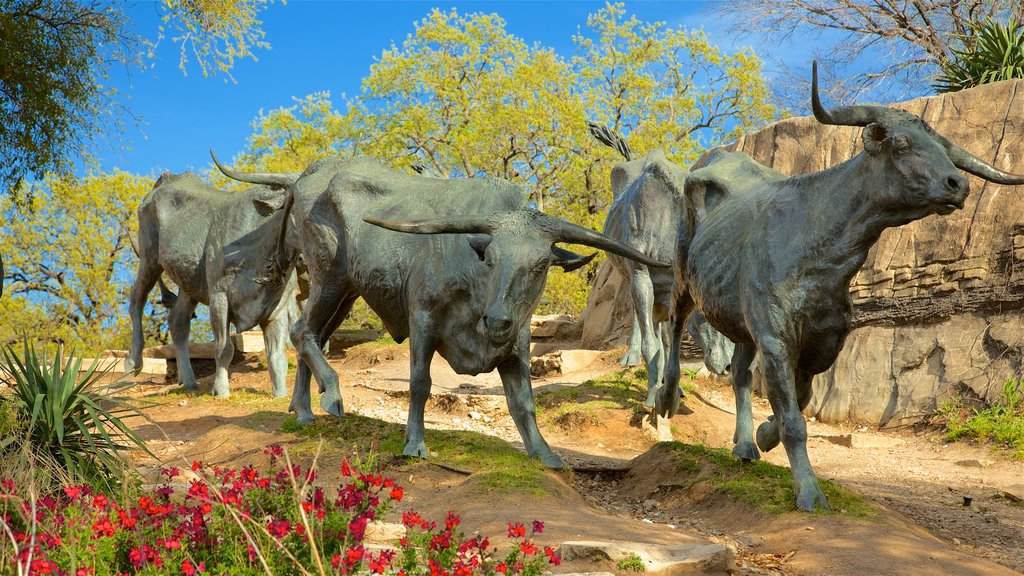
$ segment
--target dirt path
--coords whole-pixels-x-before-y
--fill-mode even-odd
[[[723,498],[679,499],[663,487],[672,485],[672,472],[648,452],[658,438],[627,411],[603,411],[601,421],[564,429],[542,422],[545,437],[569,464],[582,470],[574,474],[549,473],[549,496],[525,499],[475,493],[461,486],[465,477],[433,466],[397,470],[399,483],[405,482],[412,506],[427,513],[458,509],[469,527],[500,535],[508,519],[543,519],[550,525],[546,536],[559,541],[596,538],[672,543],[701,537],[728,546],[735,554],[734,574],[868,575],[873,574],[1024,574],[1024,508],[1000,494],[1024,495],[1024,463],[1009,461],[995,452],[961,443],[945,444],[932,432],[907,430],[885,432],[809,423],[808,452],[819,476],[839,482],[880,506],[881,520],[865,523],[836,515],[792,513],[770,517]],[[267,401],[267,376],[251,361],[232,376],[233,400],[226,401],[171,395],[149,411],[156,423],[140,429],[158,455],[168,459],[194,459],[237,464],[259,458],[265,444],[295,440],[277,428],[286,416],[287,400]],[[440,359],[432,365],[434,388],[426,419],[427,428],[469,430],[501,438],[520,448],[519,436],[507,413],[498,375],[458,376]],[[331,360],[341,375],[346,411],[387,422],[405,424],[408,359],[406,347],[363,345],[343,359]],[[692,412],[667,422],[678,441],[730,448],[733,424],[731,389],[709,382],[686,401]],[[618,369],[610,353],[581,373],[534,380],[535,393],[571,386]],[[563,566],[565,570],[624,572],[611,562]],[[780,449],[765,455],[767,461],[786,466],[785,453]],[[760,421],[769,411],[766,402],[755,404],[755,420]],[[643,479],[629,476],[628,467],[643,468]],[[622,472],[586,473],[594,469],[622,468]],[[962,506],[964,495],[972,498],[971,507]]]

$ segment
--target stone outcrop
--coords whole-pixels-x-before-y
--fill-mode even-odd
[[[813,400],[806,413],[828,421],[848,420],[873,424],[897,424],[930,412],[946,395],[961,394],[989,402],[997,399],[1007,378],[1021,378],[1024,345],[1024,186],[1001,186],[970,176],[971,190],[964,209],[947,216],[932,216],[884,233],[849,286],[855,307],[855,327],[833,369],[815,378]],[[913,100],[896,106],[923,117],[937,132],[1002,170],[1024,173],[1024,80],[987,85],[958,93]],[[860,128],[822,126],[812,118],[790,118],[740,138],[725,149],[745,152],[756,160],[784,174],[795,175],[817,171],[849,159],[862,151]],[[608,270],[601,271],[591,302],[584,314],[584,342],[591,344],[619,344],[629,335],[629,317],[619,297],[609,297]],[[602,321],[610,331],[598,336]],[[601,305],[612,313],[595,314]]]

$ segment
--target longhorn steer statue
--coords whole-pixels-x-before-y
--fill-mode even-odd
[[[718,161],[693,172],[687,183],[688,218],[697,219],[717,202],[698,225],[692,238],[681,238],[675,269],[677,282],[673,297],[673,337],[678,351],[681,322],[696,304],[711,324],[737,344],[731,365],[737,413],[734,454],[742,459],[759,459],[758,447],[766,452],[782,441],[797,485],[797,507],[809,511],[828,506],[807,456],[806,425],[801,412],[810,399],[812,377],[832,366],[850,330],[853,309],[848,285],[884,229],[902,225],[932,214],[948,214],[963,207],[970,185],[959,169],[1000,184],[1023,184],[1024,177],[1003,173],[936,133],[920,118],[907,112],[876,106],[851,106],[825,110],[818,100],[816,66],[812,77],[812,105],[815,117],[823,124],[861,126],[865,152],[822,172],[787,178],[739,154],[719,156]],[[757,352],[774,416],[759,426],[754,444],[750,400],[750,363]],[[678,363],[670,360],[666,387],[658,396],[658,410],[667,416],[675,412],[678,399]],[[761,178],[750,178],[760,170]]]
[[[132,336],[130,352],[125,361],[125,370],[129,373],[142,366],[142,314],[149,293],[164,272],[181,288],[170,309],[168,325],[177,360],[178,382],[190,391],[197,387],[190,362],[188,346],[191,318],[197,303],[208,304],[216,351],[216,370],[212,393],[217,396],[229,396],[228,367],[234,351],[228,334],[229,322],[242,332],[258,324],[263,329],[273,394],[277,398],[286,394],[287,362],[285,356],[289,327],[299,317],[295,296],[296,278],[291,255],[278,250],[287,217],[288,197],[282,187],[296,179],[296,174],[264,174],[267,186],[257,186],[241,192],[229,193],[209,186],[192,173],[162,175],[139,207],[138,251],[140,260],[136,280],[129,295]]]
[[[605,221],[604,234],[660,261],[671,262],[676,255],[676,245],[680,227],[686,227],[683,192],[687,171],[666,159],[661,149],[652,150],[643,158],[633,159],[628,145],[622,137],[601,126],[588,122],[591,134],[599,141],[620,152],[626,161],[616,165],[611,171],[611,184],[614,198]],[[647,369],[648,381],[648,395],[644,405],[654,408],[656,391],[662,384],[670,336],[668,323],[669,307],[674,279],[672,269],[650,267],[634,260],[610,254],[608,258],[612,265],[629,283],[633,306],[632,329],[627,353],[620,362],[625,365],[637,365],[641,353]],[[704,363],[714,374],[725,374],[733,349],[732,343],[706,323],[696,310],[687,321],[694,339],[704,352]]]
[[[320,347],[342,321],[358,296],[362,296],[398,343],[410,339],[411,367],[411,397],[403,454],[427,457],[424,439],[424,409],[431,387],[429,368],[435,350],[460,374],[476,374],[498,369],[510,411],[530,456],[538,456],[547,466],[564,467],[563,461],[549,447],[537,427],[529,370],[529,319],[545,285],[548,268],[553,265],[572,271],[592,260],[554,245],[561,242],[583,244],[611,251],[656,266],[661,263],[600,234],[551,217],[529,207],[523,190],[507,181],[491,178],[440,179],[400,173],[369,159],[325,159],[312,164],[293,187],[295,202],[290,240],[301,250],[310,274],[310,297],[291,336],[301,358],[290,408],[304,424],[315,419],[310,409],[310,374],[314,374],[322,392],[320,407],[336,417],[343,414],[337,375],[324,359]],[[227,170],[229,176],[258,184],[265,180]]]

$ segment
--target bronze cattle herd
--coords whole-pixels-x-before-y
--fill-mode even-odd
[[[286,394],[284,349],[289,337],[300,357],[290,407],[301,423],[312,422],[310,379],[317,379],[321,409],[333,416],[344,415],[337,374],[323,357],[323,346],[361,296],[397,342],[411,341],[410,403],[403,454],[425,458],[424,409],[431,387],[429,364],[436,351],[461,375],[499,371],[509,410],[529,454],[552,468],[566,465],[544,440],[537,426],[529,370],[530,317],[539,300],[551,265],[572,271],[593,259],[558,246],[562,242],[607,250],[614,265],[629,280],[635,308],[631,343],[623,364],[647,363],[649,408],[671,417],[679,406],[679,355],[681,334],[688,324],[712,371],[730,371],[736,398],[735,456],[753,460],[782,442],[794,474],[799,509],[828,508],[806,452],[806,425],[801,412],[810,399],[812,377],[832,366],[850,330],[853,309],[847,286],[884,229],[962,208],[970,185],[959,169],[1000,184],[1024,184],[1024,176],[1003,173],[933,131],[919,116],[880,106],[821,107],[814,69],[811,107],[820,123],[863,127],[863,153],[822,172],[788,178],[740,153],[713,153],[690,173],[670,162],[656,149],[635,161],[622,138],[592,124],[591,132],[626,158],[612,172],[613,201],[603,235],[546,215],[530,207],[525,190],[498,177],[445,179],[396,171],[373,160],[328,158],[315,161],[301,174],[236,172],[216,164],[229,177],[256,185],[242,193],[229,194],[210,187],[191,174],[163,175],[139,207],[139,270],[131,292],[132,346],[124,367],[130,372],[141,365],[143,305],[162,273],[181,287],[168,319],[183,387],[196,387],[188,356],[189,321],[197,303],[208,304],[217,352],[213,394],[228,396],[229,322],[242,331],[258,324],[264,332],[274,396]],[[765,381],[773,415],[753,432],[750,391],[755,355]],[[296,297],[300,275],[310,284],[300,315]]]

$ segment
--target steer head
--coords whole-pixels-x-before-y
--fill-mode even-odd
[[[581,244],[605,250],[650,266],[665,267],[671,265],[653,259],[632,248],[594,231],[551,217],[531,208],[484,215],[462,215],[407,222],[383,221],[367,217],[366,222],[395,231],[419,234],[466,234],[465,239],[472,252],[467,251],[468,257],[477,259],[485,264],[485,301],[480,326],[492,343],[499,346],[509,342],[528,319],[544,288],[548,267],[555,265],[571,272],[593,260],[594,254],[583,256],[554,245],[558,243]]]
[[[907,222],[933,213],[948,214],[963,207],[969,188],[968,181],[957,168],[989,181],[1001,184],[1024,184],[1024,176],[1003,173],[937,133],[919,117],[904,111],[885,107],[864,105],[839,107],[827,110],[821,105],[818,94],[816,61],[812,69],[812,108],[816,119],[823,124],[863,127],[862,136],[866,154],[879,165],[878,173],[888,180],[887,185],[869,192],[882,196],[877,199],[882,206],[906,217]]]

